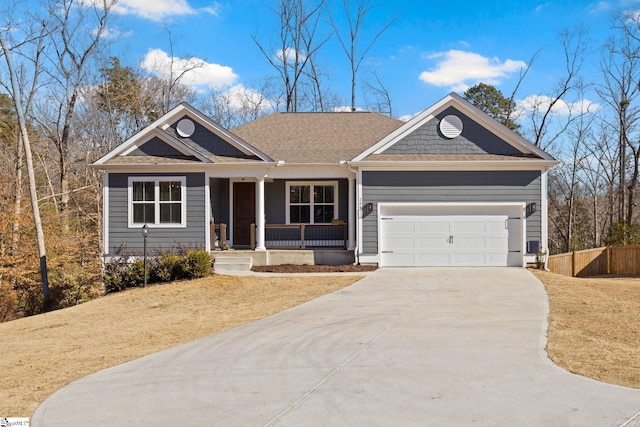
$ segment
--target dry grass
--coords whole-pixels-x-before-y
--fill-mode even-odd
[[[213,276],[205,279],[161,285],[114,294],[71,308],[0,324],[0,334],[3,350],[0,359],[0,416],[29,417],[39,404],[65,384],[100,370],[274,314],[324,294],[343,288],[360,278],[353,276],[319,277],[244,277]]]
[[[640,278],[615,277],[574,278],[537,270],[531,271],[544,283],[548,294],[550,307],[547,352],[554,362],[572,372],[610,383],[640,388]]]

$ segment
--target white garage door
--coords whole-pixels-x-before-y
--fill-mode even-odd
[[[394,215],[380,217],[381,266],[509,266],[509,226],[511,222],[508,215]]]

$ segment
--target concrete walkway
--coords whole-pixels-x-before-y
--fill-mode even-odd
[[[386,269],[381,269],[352,286],[272,317],[91,375],[60,390],[38,408],[31,423],[37,426],[330,426],[640,426],[640,390],[614,386],[570,374],[551,363],[544,352],[547,306],[543,285],[524,269],[489,268],[457,269]]]

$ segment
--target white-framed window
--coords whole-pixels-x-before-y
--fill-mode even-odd
[[[287,205],[286,218],[286,222],[289,224],[303,223],[308,224],[329,224],[333,219],[338,217],[338,185],[337,181],[326,181],[320,182],[302,181],[300,182],[287,182],[286,187],[286,201]]]
[[[149,177],[128,177],[128,195],[129,227],[138,227],[146,224],[153,227],[186,227],[186,180],[185,176]]]

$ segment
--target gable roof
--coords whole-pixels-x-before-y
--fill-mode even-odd
[[[444,98],[406,123],[354,157],[353,162],[371,161],[464,161],[537,160],[541,161],[556,162],[553,157],[489,116],[455,93],[451,93]],[[478,125],[478,129],[491,136],[494,141],[488,142],[485,147],[475,146],[473,142],[464,138],[464,131],[460,137],[446,138],[442,136],[436,136],[437,131],[431,129],[432,135],[425,138],[437,141],[443,148],[439,150],[433,149],[429,151],[428,142],[421,141],[418,136],[418,144],[423,143],[425,150],[411,154],[403,153],[401,149],[396,149],[402,144],[410,144],[413,134],[420,134],[429,123],[440,122],[441,116],[449,112],[453,112],[459,114],[472,123]]]
[[[233,133],[262,151],[267,152],[273,160],[289,163],[337,163],[341,161],[348,161],[389,134],[402,126],[404,122],[374,112],[332,112],[310,113],[276,113],[266,116],[232,129]]]
[[[269,156],[219,125],[187,103],[183,103],[173,109],[93,163],[94,166],[156,164],[217,163],[273,162]],[[218,148],[222,144],[228,146],[226,153],[217,153],[198,143],[189,137],[182,137],[174,128],[179,120],[186,117],[193,121],[218,141]],[[150,145],[160,150],[163,154],[154,154],[149,152]]]

